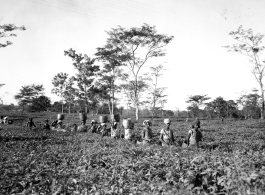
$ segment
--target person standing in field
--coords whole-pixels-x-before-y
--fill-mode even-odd
[[[194,120],[196,121],[194,122],[196,126],[200,129],[201,125],[201,122],[198,117]]]
[[[151,122],[149,120],[145,120],[144,122],[143,120],[144,129],[142,131],[142,140],[143,140],[142,144],[145,145],[149,145],[151,141],[152,137],[152,135]]]
[[[118,138],[119,134],[118,124],[120,124],[118,122],[114,121],[111,126],[111,137],[114,138]]]
[[[51,123],[51,127],[54,128],[58,127],[57,126],[58,119],[57,121],[57,119],[55,120]]]
[[[62,120],[58,120],[57,123],[57,128],[60,129],[61,129],[63,125],[63,121]]]
[[[9,117],[7,116],[3,118],[3,122],[4,124],[8,124]]]
[[[47,118],[44,123],[43,128],[45,130],[50,130],[50,126],[49,121]]]
[[[89,128],[89,132],[93,133],[97,133],[97,127],[98,129],[97,122],[98,121],[92,120],[91,123],[91,127]]]
[[[78,127],[76,123],[75,123],[71,126],[70,131],[72,132],[76,132]]]
[[[3,116],[0,116],[0,124],[4,124]]]
[[[108,130],[107,125],[107,123],[101,123],[99,127],[98,128],[98,132],[101,132],[99,133],[103,136],[101,137],[108,136],[108,132],[110,131],[110,127]]]
[[[33,118],[29,118],[27,124],[26,122],[26,126],[30,128],[30,129],[34,127],[36,128],[36,126],[34,122],[33,123]]]
[[[130,124],[126,127],[124,127],[124,139],[129,140],[131,141],[134,135],[133,133],[134,125],[132,121],[130,121]]]
[[[165,127],[161,130],[160,135],[160,141],[162,142],[162,146],[166,146],[173,145],[174,143],[174,137],[172,129],[170,127],[171,123],[170,119],[164,119]]]
[[[87,132],[88,129],[86,125],[86,120],[82,120],[81,123],[82,124],[78,126],[77,131],[80,132]]]
[[[202,141],[203,136],[202,135],[201,131],[199,129],[199,125],[198,127],[197,123],[194,123],[188,133],[188,146],[191,147],[199,147],[199,142]]]

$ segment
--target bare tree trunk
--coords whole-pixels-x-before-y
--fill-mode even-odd
[[[64,109],[63,103],[62,101],[62,114]]]
[[[86,86],[84,87],[85,91],[85,113],[88,113],[88,104],[87,91],[87,87]]]
[[[111,113],[109,114],[114,115],[114,80],[112,83],[112,106]]]
[[[69,103],[69,115],[71,112],[71,103]]]
[[[135,107],[135,113],[136,121],[138,121],[139,117],[139,106],[137,104]]]
[[[110,98],[108,104],[109,112],[111,115],[111,102]]]
[[[264,95],[263,85],[264,84],[260,83],[261,91],[261,99],[262,103],[261,108],[261,118],[263,121],[264,117],[265,112],[264,114],[265,110]]]
[[[139,109],[138,100],[139,102],[138,97],[138,84],[137,75],[135,78],[134,94],[135,101],[134,99],[135,103],[135,111],[136,121],[138,121],[139,117]]]
[[[85,113],[88,113],[88,104],[86,100],[85,105]]]

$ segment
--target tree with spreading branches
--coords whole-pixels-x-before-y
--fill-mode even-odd
[[[259,85],[260,89],[261,97],[261,119],[264,119],[265,115],[265,111],[264,92],[264,84],[263,82],[265,74],[265,65],[264,56],[262,55],[265,47],[260,44],[262,44],[262,40],[264,36],[263,34],[254,34],[252,29],[244,30],[240,25],[239,28],[235,31],[230,32],[229,35],[233,37],[237,42],[236,44],[225,46],[223,47],[228,49],[228,51],[239,53],[249,58],[252,65],[251,67],[251,71]]]
[[[77,96],[78,100],[84,102],[85,106],[85,112],[88,113],[88,111],[89,103],[93,103],[95,96],[95,79],[97,75],[100,70],[99,66],[94,64],[96,59],[91,58],[86,55],[81,54],[77,54],[75,50],[71,49],[64,51],[64,54],[72,59],[74,68],[78,71],[76,75],[73,77],[77,84],[78,89],[77,90]]]
[[[97,83],[97,87],[102,90],[99,94],[99,98],[100,100],[104,100],[108,103],[110,115],[114,115],[114,110],[116,102],[115,101],[115,95],[120,89],[120,88],[117,84],[117,80],[118,80],[123,76],[123,72],[121,68],[123,64],[122,58],[117,57],[119,51],[117,48],[113,48],[112,45],[107,43],[104,47],[99,47],[97,48],[97,52],[95,55],[97,56],[97,60],[103,62],[103,66],[99,74],[100,78]]]
[[[154,116],[156,110],[161,109],[162,109],[162,106],[167,95],[164,94],[166,87],[159,87],[158,84],[158,79],[162,77],[163,75],[164,67],[161,63],[160,65],[158,65],[150,67],[150,72],[148,80],[149,80],[148,84],[149,84],[148,90],[149,92],[148,97],[148,101],[150,105],[151,108],[152,120]],[[160,107],[157,106],[161,105],[160,106]]]
[[[185,102],[191,104],[187,107],[188,111],[190,111],[196,118],[199,114],[201,106],[204,106],[205,101],[209,100],[211,98],[206,95],[191,95],[193,96],[189,96],[187,101]]]
[[[44,89],[43,85],[39,85],[31,84],[33,85],[28,85],[22,86],[22,87],[19,92],[19,93],[14,96],[14,97],[18,102],[19,106],[23,107],[22,108],[22,111],[24,111],[25,106],[30,106],[32,104],[33,100],[43,95],[44,95]]]
[[[145,24],[140,27],[134,27],[127,29],[120,26],[111,30],[107,32],[109,36],[107,40],[107,44],[112,48],[116,49],[116,57],[119,58],[128,69],[129,73],[128,85],[132,87],[132,93],[129,94],[133,96],[132,98],[135,109],[136,121],[139,117],[139,106],[141,103],[139,100],[139,79],[142,67],[144,66],[149,59],[158,57],[165,56],[166,53],[163,49],[173,40],[173,36],[168,36],[163,34],[159,34],[154,26],[150,26],[147,24]]]

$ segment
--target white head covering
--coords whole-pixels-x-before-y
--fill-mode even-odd
[[[150,124],[151,123],[150,120],[144,120],[143,123],[143,125],[146,125],[148,122]]]
[[[171,122],[170,119],[166,118],[165,120],[164,118],[164,123],[167,124]]]

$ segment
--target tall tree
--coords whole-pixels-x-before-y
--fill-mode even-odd
[[[52,93],[53,93],[59,96],[60,97],[61,97],[62,106],[62,110],[61,112],[63,113],[64,108],[63,108],[65,96],[66,88],[67,84],[68,74],[66,73],[57,73],[59,74],[55,75],[52,81],[52,83],[54,86],[53,90],[52,88]]]
[[[133,82],[131,95],[134,97],[132,98],[135,109],[136,120],[138,120],[139,106],[141,102],[139,100],[139,78],[142,68],[150,58],[160,57],[165,55],[163,48],[171,42],[174,36],[169,36],[162,34],[158,34],[156,28],[148,25],[149,24],[145,24],[138,28],[136,27],[129,28],[131,29],[126,29],[120,26],[117,28],[115,28],[108,32],[109,37],[107,40],[107,44],[112,45],[113,48],[117,48],[117,52],[116,55],[123,63],[129,70],[130,79],[128,81],[128,86]]]
[[[77,90],[74,86],[74,80],[75,78],[73,77],[71,77],[67,80],[66,85],[64,96],[65,100],[68,105],[68,112],[71,113],[71,105],[75,103],[76,98]]]
[[[118,85],[116,83],[118,79],[122,77],[123,73],[122,74],[122,69],[120,68],[123,64],[122,65],[123,59],[116,56],[119,55],[119,49],[113,47],[113,45],[107,43],[104,47],[100,48],[97,48],[97,52],[95,55],[99,57],[97,59],[103,62],[103,68],[100,73],[101,77],[98,83],[98,85],[99,83],[101,88],[106,88],[99,94],[103,94],[102,98],[108,101],[108,102],[110,114],[112,115],[114,114],[115,102],[115,95],[118,91],[120,89]]]
[[[245,118],[252,117],[257,118],[255,117],[259,117],[262,111],[260,108],[261,108],[259,104],[260,96],[255,89],[250,92],[251,93],[247,93],[240,95],[240,96],[237,101],[240,106],[241,104],[243,115],[244,113]]]
[[[68,105],[68,112],[71,113],[71,104],[73,104],[76,96],[76,89],[73,87],[74,83],[74,78],[72,77],[68,78],[68,74],[66,73],[57,73],[59,74],[55,75],[52,81],[52,83],[54,86],[54,87],[51,92],[61,97],[62,107],[61,111],[63,114],[64,108],[64,100]]]
[[[19,93],[14,96],[16,97],[14,97],[18,102],[18,104],[22,107],[22,111],[24,111],[25,106],[32,104],[33,99],[34,99],[44,94],[44,90],[43,85],[37,85],[34,84],[30,85],[26,85],[21,88]]]
[[[144,92],[146,92],[148,88],[147,79],[140,76],[138,79],[137,90],[138,91],[137,98],[139,100],[135,100],[136,96],[135,98],[134,88],[135,90],[135,84],[134,80],[130,80],[128,79],[128,75],[125,74],[123,78],[126,82],[127,83],[123,84],[120,85],[123,93],[124,93],[127,101],[127,105],[130,107],[132,107],[132,104],[135,109],[137,108],[134,106],[136,101],[138,101],[138,110],[140,106],[144,104],[148,102],[142,101],[145,94]],[[137,115],[138,117],[138,112]]]
[[[163,71],[165,70],[162,64],[151,67],[150,68],[149,87],[149,94],[150,96],[148,97],[150,105],[151,105],[151,109],[152,119],[154,116],[155,110],[159,109],[159,107],[156,107],[160,104],[159,103],[164,102],[161,100],[164,100],[167,95],[164,94],[166,87],[158,87],[158,79],[162,77],[163,75]],[[162,106],[160,105],[160,109]]]
[[[100,70],[98,65],[94,65],[95,61],[95,59],[90,58],[85,54],[86,55],[81,54],[77,54],[75,50],[71,49],[67,50],[69,51],[64,51],[64,54],[72,59],[73,63],[73,65],[78,72],[77,73],[73,78],[77,82],[78,90],[78,96],[79,100],[84,101],[85,105],[85,112],[88,112],[89,103],[90,103],[94,100],[95,92],[94,87],[95,89],[94,82],[98,72]]]
[[[264,58],[263,56],[261,60],[261,54],[262,56],[265,47],[261,45],[264,35],[262,34],[254,34],[252,29],[244,30],[241,25],[237,30],[238,31],[231,31],[229,35],[233,37],[238,43],[235,44],[231,46],[223,46],[228,49],[228,51],[236,52],[246,56],[250,59],[250,63],[254,66],[251,67],[251,71],[259,85],[260,89],[262,103],[261,104],[261,119],[264,119],[265,115],[264,85],[263,81],[265,74],[264,69],[265,71],[265,63]]]
[[[47,111],[51,106],[51,102],[49,98],[46,96],[42,95],[33,99],[31,105],[29,107],[29,111],[33,112],[32,111],[38,112],[45,111]]]
[[[5,85],[6,84],[0,84],[0,88]],[[1,97],[0,96],[0,100],[3,105],[3,101]]]
[[[227,102],[226,100],[227,106],[227,117],[230,117],[231,118],[233,114],[237,112],[238,109],[237,108],[238,105],[237,104],[234,100],[228,100]]]
[[[5,25],[0,25],[0,38],[15,37],[16,37],[16,34],[14,33],[12,33],[12,31],[21,30],[26,30],[24,26],[19,27],[14,25],[15,24],[3,24]],[[8,47],[7,46],[12,44],[12,42],[8,41],[4,42],[6,43],[0,43],[0,48],[4,47]]]
[[[199,116],[200,108],[205,105],[205,101],[209,100],[210,98],[206,95],[192,95],[194,96],[189,96],[187,101],[186,102],[190,104],[187,108],[193,115],[195,117]]]
[[[206,103],[206,105],[209,110],[210,111],[214,111],[212,112],[216,113],[219,118],[221,117],[225,117],[227,114],[227,102],[222,98],[224,97],[217,97],[217,98],[210,102]]]

